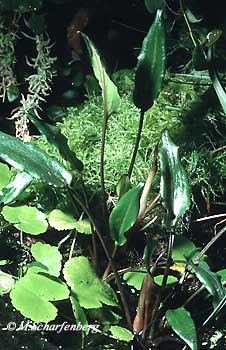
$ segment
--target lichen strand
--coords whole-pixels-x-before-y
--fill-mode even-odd
[[[211,151],[217,148],[222,138],[218,135],[216,140],[216,129],[218,122],[213,123],[209,111],[202,119],[197,115],[193,115],[195,130],[193,140],[189,141],[193,120],[188,121],[189,115],[200,100],[199,95],[206,91],[202,88],[198,88],[198,95],[195,86],[168,82],[165,86],[157,101],[151,109],[146,112],[143,133],[134,169],[132,180],[134,184],[145,181],[152,164],[153,152],[155,146],[159,140],[163,131],[167,129],[171,137],[180,147],[180,154],[187,170],[192,186],[199,186],[214,193],[223,190],[222,179],[223,173],[226,169],[225,153],[219,151],[211,156]],[[100,158],[101,132],[103,111],[101,97],[94,96],[77,107],[69,107],[63,123],[59,124],[64,134],[69,140],[70,147],[84,163],[84,178],[87,184],[94,189],[99,190],[100,182],[99,168]],[[127,172],[136,136],[139,119],[139,110],[132,104],[132,94],[133,86],[131,74],[126,71],[126,76],[117,77],[116,81],[119,85],[119,91],[121,91],[122,101],[119,112],[109,117],[107,136],[105,160],[105,169],[106,187],[108,191],[114,190],[116,184],[122,174]],[[42,139],[38,143],[52,152],[46,142]],[[158,173],[153,190],[158,192],[159,180]]]
[[[35,113],[38,117],[38,113],[41,109],[41,106],[45,99],[51,91],[51,86],[52,80],[54,73],[53,68],[53,64],[57,58],[51,56],[51,47],[49,38],[47,38],[43,34],[35,36],[35,40],[37,53],[36,57],[29,60],[27,58],[27,64],[35,70],[35,73],[27,77],[28,87],[28,92],[26,96],[22,96],[20,103],[20,107],[14,112],[11,118],[15,120],[16,130],[16,136],[26,141],[29,140],[28,119],[29,113]]]
[[[17,14],[12,20],[10,24],[8,25],[3,17],[4,16],[0,16],[0,98],[4,103],[6,96],[8,88],[16,85],[16,77],[14,73],[14,67],[16,62],[16,58],[14,53],[15,49],[15,44],[17,36],[17,32],[18,28],[17,24],[19,17]]]

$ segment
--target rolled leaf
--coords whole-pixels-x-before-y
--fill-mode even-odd
[[[167,211],[164,223],[167,229],[169,229],[176,224],[177,220],[183,216],[185,212],[190,206],[190,188],[187,176],[185,171],[181,163],[178,152],[178,148],[171,140],[167,132],[164,132],[162,139],[162,144],[159,150],[160,160],[161,176],[160,191],[162,200],[164,206]]]
[[[110,233],[112,238],[116,244],[121,245],[125,244],[127,239],[124,234],[135,224],[137,218],[139,213],[140,203],[140,197],[143,186],[141,184],[125,193],[121,198],[116,206],[112,211],[109,220],[110,229]]]
[[[102,90],[102,92],[104,103],[107,107],[107,114],[109,117],[112,113],[117,112],[120,104],[120,96],[119,96],[117,88],[108,75],[101,61],[100,56],[97,50],[89,38],[83,33],[81,33],[82,36],[88,49],[91,60],[91,61],[95,76],[97,79]]]
[[[72,175],[60,164],[56,158],[49,156],[46,152],[35,146],[29,143],[23,143],[20,139],[6,134],[0,131],[0,158],[12,166],[31,175],[32,177],[41,179],[49,184],[59,187],[70,185],[72,179]]]
[[[143,42],[141,51],[138,57],[138,61],[136,69],[135,80],[135,86],[133,98],[134,100],[134,104],[144,112],[149,109],[157,98],[161,90],[164,76],[165,72],[166,54],[165,32],[164,28],[163,15],[163,10],[158,10],[153,24],[151,26],[148,33]]]
[[[47,123],[42,120],[37,118],[34,114],[29,114],[29,118],[32,122],[35,125],[42,135],[44,135],[49,143],[56,148],[57,148],[62,157],[66,160],[70,162],[72,169],[77,169],[75,170],[82,171],[83,169],[83,163],[77,158],[75,153],[71,151],[68,145],[68,141],[66,137],[62,134],[59,128],[53,125]]]

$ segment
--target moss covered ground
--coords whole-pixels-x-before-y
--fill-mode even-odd
[[[172,81],[168,77],[162,92],[153,107],[146,112],[141,141],[132,178],[134,184],[145,181],[152,163],[154,148],[160,138],[163,131],[167,129],[172,139],[180,148],[181,157],[188,172],[192,186],[200,187],[204,192],[218,194],[224,191],[224,182],[226,171],[226,153],[224,149],[226,130],[226,124],[222,115],[217,115],[213,109],[209,107],[213,102],[218,103],[212,90],[208,86],[203,86]],[[122,100],[118,113],[109,117],[108,124],[105,157],[105,167],[106,187],[108,191],[113,191],[121,175],[127,173],[136,137],[139,120],[139,111],[132,102],[133,82],[133,71],[125,70],[113,74],[113,79],[118,87]],[[90,95],[83,103],[77,106],[68,108],[64,119],[59,125],[64,135],[68,138],[70,147],[84,163],[84,179],[87,185],[94,190],[100,190],[100,178],[99,169],[103,110],[101,96]],[[46,148],[51,153],[53,152],[45,140],[41,137],[38,142],[40,146]],[[158,191],[159,183],[157,177],[153,190]]]

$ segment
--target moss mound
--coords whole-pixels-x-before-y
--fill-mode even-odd
[[[222,116],[216,116],[210,108],[215,97],[212,91],[207,87],[196,87],[196,85],[166,81],[165,86],[156,103],[145,115],[145,119],[142,137],[133,173],[132,182],[137,183],[145,181],[152,163],[153,151],[155,146],[159,140],[163,131],[167,129],[174,142],[180,146],[180,152],[193,186],[199,186],[217,193],[224,190],[223,179],[226,169],[225,152],[221,151],[224,142],[225,128],[225,122]],[[106,187],[108,191],[113,190],[121,175],[127,173],[136,137],[139,120],[139,111],[132,103],[133,79],[133,71],[126,70],[114,73],[113,78],[119,89],[122,100],[118,113],[113,115],[109,118],[108,125],[105,158],[105,167]],[[78,106],[69,108],[63,122],[59,124],[64,135],[68,138],[70,147],[84,163],[84,178],[87,184],[94,190],[100,190],[100,179],[99,168],[103,109],[101,96],[89,96],[88,100]],[[40,138],[38,143],[52,154],[52,151],[44,139]],[[155,190],[157,191],[158,181],[156,180]]]

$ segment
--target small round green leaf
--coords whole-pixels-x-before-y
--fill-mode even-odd
[[[31,248],[31,252],[36,261],[47,267],[47,272],[51,275],[58,277],[60,273],[61,269],[61,264],[62,256],[57,247],[46,244],[39,242],[34,244],[33,244]]]
[[[10,296],[13,305],[16,309],[20,311],[22,315],[31,319],[38,322],[47,322],[55,319],[57,315],[57,308],[49,301],[61,300],[69,298],[69,291],[66,284],[57,278],[46,274],[38,274],[29,272],[15,284],[15,288],[11,291]]]
[[[108,284],[102,281],[97,277],[92,268],[87,258],[83,256],[79,256],[71,259],[67,261],[63,270],[65,281],[66,279],[67,283],[71,288],[73,293],[75,293],[78,299],[80,306],[88,309],[91,308],[98,308],[102,306],[102,303],[113,306],[117,306],[117,299],[115,294],[113,290]]]
[[[77,221],[75,225],[75,229],[80,233],[82,233],[88,235],[92,234],[92,230],[91,225],[89,221],[90,220],[85,219]]]
[[[47,228],[48,228],[48,224],[45,218],[45,214],[40,211],[36,208],[34,207],[30,207],[26,205],[22,205],[24,206],[16,206],[12,207],[8,206],[4,206],[3,211],[2,209],[2,214],[5,220],[9,221],[10,223],[14,224],[15,227],[24,232],[36,235],[46,232]]]
[[[58,209],[55,209],[51,211],[49,215],[49,224],[54,228],[61,231],[62,230],[69,230],[74,229],[77,222],[77,221],[72,215],[64,213],[64,212]]]

